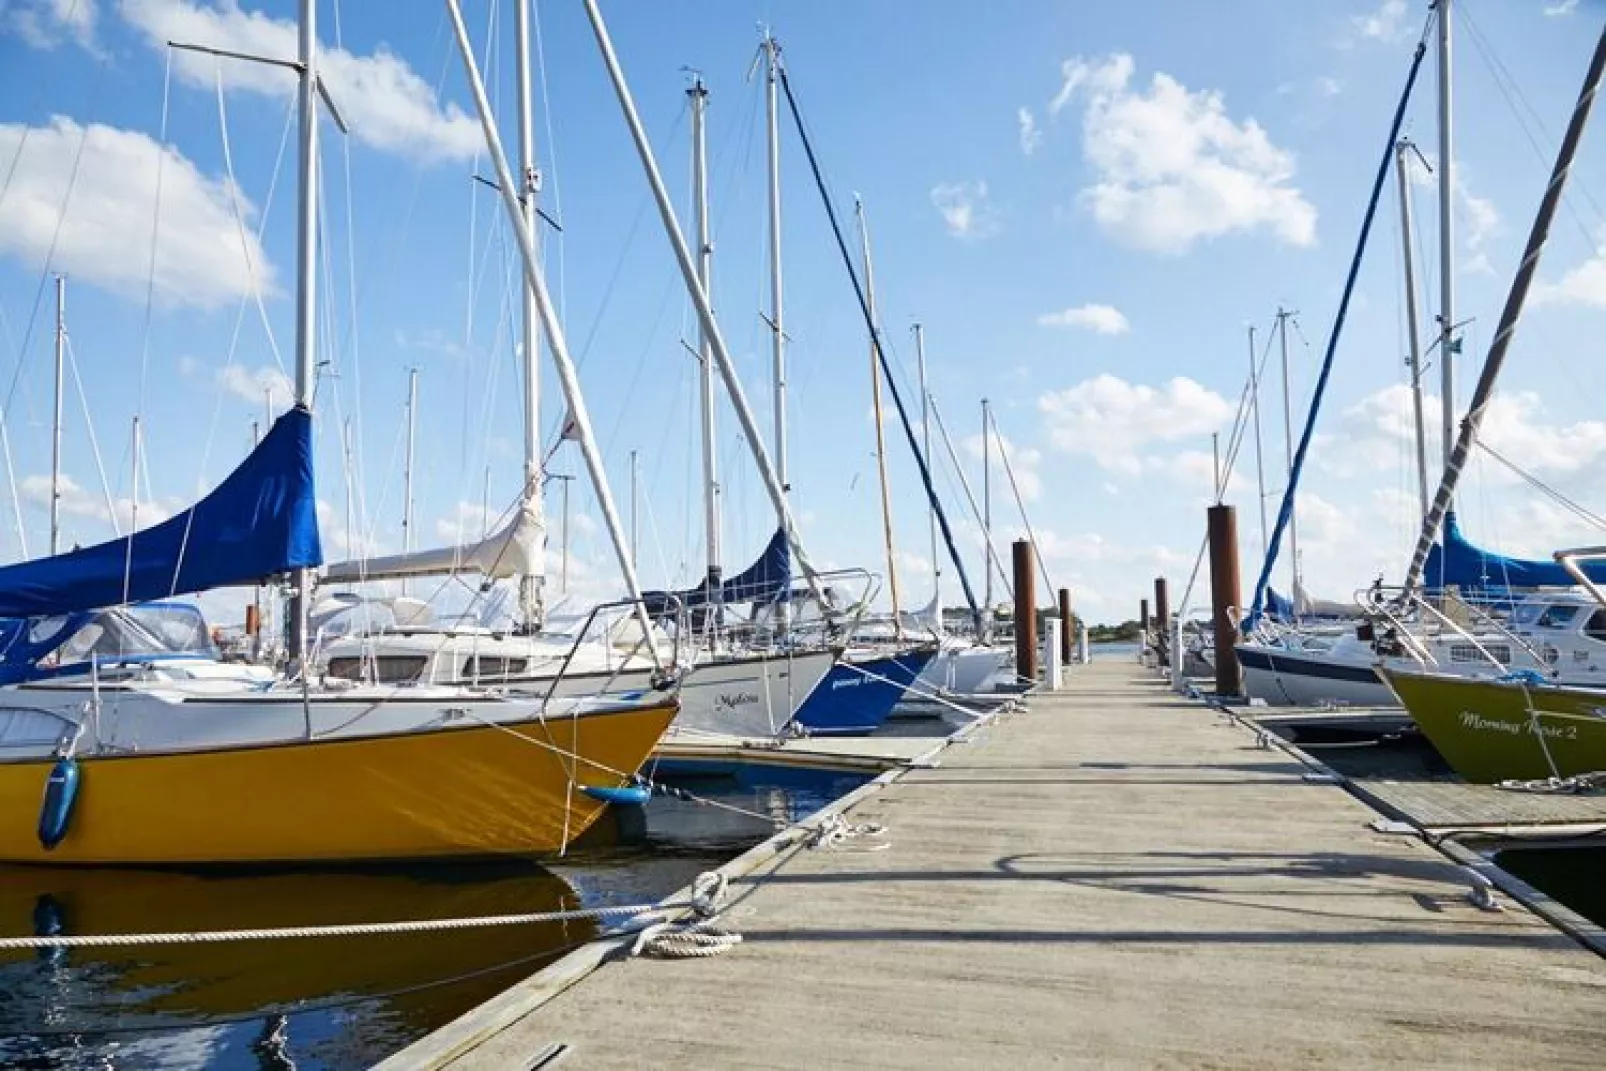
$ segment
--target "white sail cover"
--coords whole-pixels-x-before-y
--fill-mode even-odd
[[[525,502],[507,526],[478,542],[452,547],[429,549],[395,555],[346,561],[325,566],[322,576],[323,583],[346,583],[461,573],[476,573],[492,579],[544,575],[545,526],[533,502]]]

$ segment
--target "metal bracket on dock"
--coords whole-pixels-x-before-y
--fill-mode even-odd
[[[1497,912],[1503,911],[1504,907],[1497,898],[1494,884],[1489,878],[1471,867],[1462,867],[1468,877],[1469,885],[1467,900],[1482,911]]]
[[[1422,831],[1417,827],[1409,822],[1380,817],[1369,823],[1369,827],[1379,833],[1391,835],[1414,836],[1420,835]]]

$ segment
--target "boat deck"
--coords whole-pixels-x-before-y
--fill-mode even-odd
[[[584,949],[393,1057],[393,1067],[645,1067],[1218,1066],[1598,1066],[1606,1037],[1606,962],[1519,904],[1487,913],[1466,900],[1466,871],[1418,838],[1387,835],[1369,827],[1377,813],[1286,751],[1259,747],[1256,729],[1173,695],[1143,670],[1123,661],[1074,668],[1067,690],[1033,697],[1028,710],[987,725],[938,756],[938,766],[892,772],[848,798],[848,819],[887,825],[887,849],[859,840],[836,849],[805,849],[785,837],[732,863],[734,901],[722,921],[746,936],[735,951],[705,960],[609,960],[596,948]]]

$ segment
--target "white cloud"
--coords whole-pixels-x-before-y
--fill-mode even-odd
[[[1235,408],[1224,398],[1187,377],[1175,377],[1159,388],[1131,383],[1106,373],[1061,391],[1047,393],[1037,400],[1054,447],[1067,452],[1091,455],[1103,468],[1130,474],[1141,472],[1144,464],[1137,451],[1146,443],[1184,439],[1219,430],[1232,416]]]
[[[1342,93],[1344,86],[1343,82],[1336,78],[1329,76],[1324,76],[1316,79],[1316,88],[1321,95],[1327,97],[1333,97]]]
[[[266,366],[250,369],[238,363],[230,363],[218,371],[217,380],[221,387],[250,404],[260,406],[265,404],[273,411],[288,407],[293,396],[292,386],[286,375],[276,367]]]
[[[6,0],[0,3],[0,31],[17,35],[33,48],[52,49],[69,40],[87,49],[94,49],[94,36],[99,14],[96,0]]]
[[[1020,148],[1024,155],[1031,156],[1042,143],[1044,138],[1043,132],[1038,126],[1032,112],[1027,107],[1020,107],[1017,112],[1019,140]]]
[[[1353,23],[1357,31],[1364,37],[1385,42],[1397,42],[1403,40],[1407,30],[1406,24],[1407,6],[1406,0],[1382,0],[1381,5],[1374,11],[1354,18]]]
[[[931,202],[942,217],[949,235],[963,239],[981,239],[996,235],[1000,229],[997,210],[990,204],[987,184],[983,181],[938,184],[930,192]]]
[[[1578,6],[1579,0],[1558,0],[1558,2],[1545,6],[1543,12],[1546,16],[1553,17],[1570,15]]]
[[[154,280],[157,300],[167,304],[213,307],[251,292],[253,268],[257,284],[268,292],[274,288],[274,273],[250,223],[255,207],[224,180],[207,178],[188,159],[144,134],[99,124],[84,127],[58,116],[47,126],[31,128],[0,123],[0,160],[16,160],[10,188],[0,204],[0,248],[40,268],[56,240],[54,268],[98,285],[142,297],[151,272],[151,243],[156,209],[157,175],[160,169],[162,200]],[[76,161],[77,175],[63,213],[63,201]],[[237,223],[232,202],[237,197],[246,226]]]
[[[373,54],[358,56],[344,49],[323,46],[318,57],[322,77],[355,138],[375,148],[423,160],[467,159],[484,146],[479,123],[455,104],[442,104],[435,90],[404,61],[382,45]],[[294,20],[273,18],[259,11],[243,11],[234,0],[223,0],[215,7],[189,0],[120,0],[119,12],[144,35],[150,47],[167,53],[169,40],[293,61],[297,54],[297,29]],[[178,76],[193,84],[210,87],[220,70],[226,87],[288,98],[297,88],[292,72],[264,64],[225,60],[188,52],[170,53]]]
[[[1534,285],[1530,299],[1535,303],[1575,304],[1606,309],[1606,232],[1603,232],[1596,250],[1592,256],[1568,270],[1555,282],[1538,281]]]
[[[1077,97],[1084,98],[1083,153],[1097,180],[1079,192],[1080,201],[1107,234],[1130,246],[1170,254],[1184,253],[1197,242],[1237,231],[1266,230],[1285,243],[1307,247],[1315,242],[1316,210],[1290,182],[1295,172],[1293,155],[1276,147],[1254,119],[1235,122],[1228,114],[1219,91],[1192,92],[1167,73],[1155,73],[1147,90],[1132,87],[1133,58],[1120,53],[1098,60],[1073,59],[1062,67],[1064,82],[1049,111],[1055,115]]]
[[[166,520],[173,512],[168,505],[141,501],[136,512],[132,499],[118,497],[109,505],[104,495],[90,492],[64,472],[60,481],[60,513],[63,518],[75,518],[95,522],[86,533],[73,532],[70,525],[64,525],[64,549],[70,549],[75,544],[89,545],[112,537],[111,520],[115,512],[119,531],[127,533],[135,523],[142,529]],[[46,474],[28,475],[18,482],[17,493],[22,501],[48,511],[51,497],[51,477]]]
[[[1131,328],[1127,317],[1113,306],[1091,303],[1057,312],[1040,315],[1036,321],[1040,326],[1053,327],[1071,327],[1087,329],[1100,334],[1114,335],[1127,333]]]
[[[1001,442],[1003,455],[1008,458],[1010,468],[1014,474],[1022,499],[1029,502],[1040,498],[1042,482],[1039,470],[1043,457],[1041,451],[1030,447],[1022,447],[1002,435],[995,436],[992,444],[993,456],[992,464],[998,465],[998,448]],[[973,459],[982,460],[985,452],[983,436],[979,434],[966,437],[961,445]]]

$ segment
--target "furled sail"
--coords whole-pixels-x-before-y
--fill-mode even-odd
[[[154,526],[105,543],[0,568],[0,617],[44,617],[254,582],[295,568],[317,566],[322,559],[316,516],[310,413],[299,406],[285,413],[246,459],[209,494],[188,510]]]
[[[503,578],[544,575],[543,551],[545,539],[545,528],[533,501],[525,501],[510,522],[499,531],[475,543],[458,546],[429,549],[389,556],[353,560],[333,564],[322,570],[322,583],[342,583],[473,572],[489,578]]]
[[[1432,591],[1454,586],[1465,592],[1501,591],[1549,586],[1571,586],[1576,582],[1563,566],[1553,561],[1515,559],[1483,550],[1467,540],[1460,531],[1454,511],[1445,515],[1441,541],[1429,549],[1423,576],[1425,586]],[[1596,582],[1606,582],[1606,561],[1581,562],[1586,575]]]

